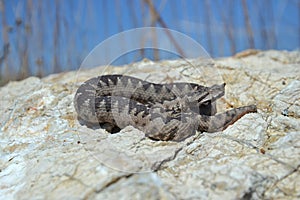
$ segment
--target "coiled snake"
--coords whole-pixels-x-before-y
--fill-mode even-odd
[[[74,104],[79,120],[90,127],[96,124],[105,125],[106,129],[110,131],[121,129],[130,125],[144,132],[147,137],[156,140],[165,140],[180,141],[192,135],[197,131],[206,132],[215,132],[223,130],[247,113],[256,112],[256,106],[253,105],[232,109],[220,114],[216,114],[216,108],[215,101],[225,94],[225,84],[211,86],[207,87],[192,83],[157,84],[141,80],[133,77],[120,75],[105,75],[90,79],[83,83],[78,89],[75,95]]]

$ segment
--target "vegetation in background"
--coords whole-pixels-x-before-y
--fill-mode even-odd
[[[20,80],[32,75],[42,77],[48,74],[69,70],[77,69],[90,50],[99,43],[110,36],[119,32],[133,28],[148,26],[169,28],[183,32],[190,35],[203,45],[212,57],[230,55],[247,48],[272,49],[278,49],[279,38],[276,31],[278,27],[273,7],[275,1],[269,0],[239,0],[215,1],[205,0],[201,1],[193,0],[186,1],[182,0],[171,1],[163,0],[159,1],[149,0],[78,1],[40,0],[0,0],[0,86],[11,80]],[[297,22],[288,22],[285,28],[289,33],[298,35],[297,45],[300,46],[300,0],[282,1],[296,7],[299,15],[293,19]],[[153,60],[160,60],[161,56],[157,51],[153,51]],[[145,53],[142,49],[140,53],[141,57],[145,57]],[[166,7],[172,12],[165,13]]]

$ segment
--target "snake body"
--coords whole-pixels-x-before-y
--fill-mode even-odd
[[[225,84],[211,86],[207,87],[192,83],[187,83],[157,84],[141,80],[130,76],[116,75],[105,75],[90,79],[83,83],[78,89],[75,95],[74,104],[79,120],[89,126],[97,124],[105,124],[108,130],[113,130],[115,127],[121,129],[130,125],[144,132],[147,137],[156,140],[167,140],[180,141],[192,135],[197,131],[206,132],[212,132],[221,131],[244,115],[250,112],[256,112],[256,106],[254,105],[233,109],[216,115],[216,110],[215,101],[225,94]]]

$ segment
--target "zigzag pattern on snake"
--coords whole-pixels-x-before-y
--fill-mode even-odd
[[[207,87],[192,83],[187,83],[157,84],[145,81],[134,77],[119,75],[105,75],[90,79],[83,83],[78,89],[75,95],[74,101],[74,105],[80,121],[90,127],[96,124],[100,124],[111,132],[118,130],[130,125],[144,132],[147,137],[156,140],[165,140],[180,141],[196,133],[196,131],[207,132],[214,132],[223,130],[247,113],[256,112],[256,106],[252,105],[229,110],[223,113],[217,114],[215,101],[225,94],[225,84],[211,86]]]

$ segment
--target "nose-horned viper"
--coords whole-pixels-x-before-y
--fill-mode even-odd
[[[157,84],[141,80],[133,77],[120,75],[105,75],[90,79],[83,83],[77,90],[74,101],[75,108],[78,114],[78,118],[86,124],[108,124],[112,127],[117,127],[121,129],[130,125],[144,132],[147,137],[157,140],[167,140],[180,141],[192,135],[197,131],[206,132],[214,132],[223,130],[247,113],[256,112],[256,106],[252,105],[229,110],[223,113],[217,114],[216,109],[215,101],[225,94],[225,84],[211,86],[207,87],[192,83]]]

